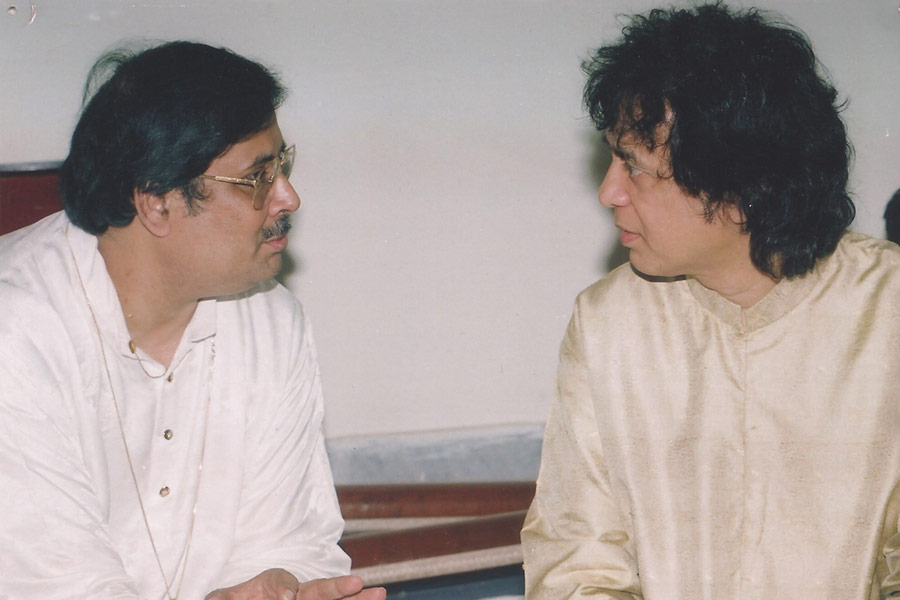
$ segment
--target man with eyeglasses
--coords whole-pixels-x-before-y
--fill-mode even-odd
[[[309,323],[295,297],[272,279],[280,271],[292,215],[301,202],[289,181],[295,151],[284,140],[274,113],[287,93],[274,75],[262,66],[227,50],[195,43],[172,42],[136,53],[114,52],[97,61],[89,79],[87,99],[59,177],[65,211],[0,239],[0,429],[0,598],[151,598],[375,600],[385,597],[382,589],[363,590],[359,578],[346,575],[350,561],[337,545],[343,526],[322,438],[322,400],[316,354]]]

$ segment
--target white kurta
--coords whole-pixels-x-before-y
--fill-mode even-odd
[[[626,265],[580,294],[561,351],[558,392],[547,427],[537,493],[523,529],[527,598],[628,598],[701,600],[795,598],[864,600],[900,590],[900,536],[898,532],[900,465],[900,249],[895,245],[849,234],[813,274],[795,281],[782,281],[756,305],[745,311],[692,280],[653,283],[640,278]]]
[[[303,580],[346,573],[350,562],[336,544],[343,528],[321,432],[323,409],[317,358],[309,325],[296,298],[274,282],[235,298],[201,301],[168,369],[138,351],[140,361],[128,350],[129,335],[118,299],[95,240],[58,214],[0,240],[0,597],[11,599],[98,598],[163,599],[165,588],[142,515],[110,389],[111,378],[149,527],[173,595],[183,574],[188,538],[190,542],[180,598],[200,598],[213,589],[238,583],[270,567],[284,567]],[[85,291],[99,323],[103,350],[85,298]]]

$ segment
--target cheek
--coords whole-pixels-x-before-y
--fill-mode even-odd
[[[248,246],[256,246],[262,240],[262,230],[264,226],[264,219],[248,218],[245,214],[242,221],[236,221],[232,223],[227,233],[227,239],[233,253],[237,253],[246,252]]]

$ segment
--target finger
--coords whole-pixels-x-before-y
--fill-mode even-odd
[[[363,590],[353,598],[356,600],[385,600],[387,594],[385,589],[379,587],[377,588],[370,588]]]
[[[360,577],[347,575],[347,576],[315,580],[301,584],[296,597],[299,600],[337,600],[355,595],[362,590],[363,583]]]
[[[364,582],[360,577],[353,575],[349,575],[343,577],[337,578],[339,588],[343,595],[341,597],[354,595],[360,592],[363,588]]]

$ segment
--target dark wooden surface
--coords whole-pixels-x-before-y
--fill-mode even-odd
[[[519,544],[524,517],[534,495],[535,484],[531,482],[492,482],[488,483],[462,483],[338,486],[337,491],[344,519],[380,519],[436,517],[462,517],[458,520],[443,524],[349,534],[341,540],[341,545],[350,556],[356,568]]]
[[[479,516],[527,509],[534,495],[536,485],[532,482],[488,482],[484,483],[463,483],[337,486],[337,493],[344,519],[437,517],[448,516]]]
[[[31,172],[0,173],[0,235],[10,232],[35,222],[61,208],[60,198],[57,183],[57,173],[55,169]]]
[[[520,532],[527,512],[523,510],[510,513],[473,518],[447,524],[351,535],[342,539],[340,544],[350,557],[354,568],[405,561],[520,544]]]

